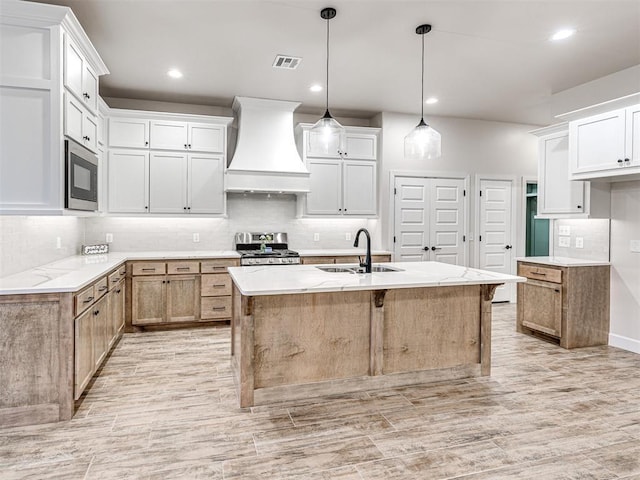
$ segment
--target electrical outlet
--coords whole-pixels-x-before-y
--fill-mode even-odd
[[[345,236],[345,240],[349,241],[352,240],[351,234],[350,232],[346,232]]]
[[[315,242],[319,241],[320,238],[319,233],[314,233],[314,241],[317,241]]]
[[[576,237],[575,240],[575,247],[578,248],[584,248],[584,241],[583,237]]]
[[[56,249],[61,249],[62,247],[61,237],[56,237]]]
[[[571,234],[571,230],[570,226],[559,226],[558,233],[560,235],[564,236],[568,236]]]
[[[636,253],[640,253],[640,240],[630,240],[630,251]]]
[[[200,240],[199,233],[193,233],[193,242],[196,243],[200,242]]]
[[[113,242],[113,234],[111,233],[106,233],[106,242],[109,243]]]
[[[561,236],[559,237],[558,238],[558,245],[561,247],[570,247],[570,237],[566,236]]]

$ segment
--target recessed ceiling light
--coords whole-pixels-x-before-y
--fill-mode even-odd
[[[170,69],[166,74],[172,78],[182,78],[183,76],[182,72],[181,72],[177,69],[173,68],[175,69]]]
[[[321,85],[315,84],[308,89],[312,92],[319,92],[323,90],[323,88]]]
[[[575,34],[576,30],[574,29],[562,29],[560,30],[559,30],[550,37],[551,40],[556,41],[568,38]]]
[[[427,104],[433,104],[438,103],[438,99],[435,97],[430,97],[425,100],[426,105]]]

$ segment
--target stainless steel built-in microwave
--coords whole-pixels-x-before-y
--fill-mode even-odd
[[[65,169],[66,187],[65,208],[78,210],[95,211],[98,209],[98,160],[96,155],[81,145],[68,138],[65,142]]]

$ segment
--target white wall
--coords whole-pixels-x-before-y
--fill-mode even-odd
[[[9,275],[41,265],[49,263],[80,252],[80,248],[84,241],[84,219],[79,217],[13,216],[0,216],[0,277]],[[61,248],[57,248],[56,240],[59,236]]]
[[[640,252],[631,252],[629,243],[633,240],[640,241],[640,181],[616,183],[612,184],[611,195],[611,270],[611,323],[609,344],[640,353]]]
[[[471,175],[470,229],[474,231],[475,204],[473,201],[474,175],[479,174],[507,175],[517,177],[514,194],[520,197],[520,176],[537,177],[537,138],[529,133],[536,126],[448,117],[427,117],[426,121],[441,133],[442,141],[442,157],[438,160],[426,162],[411,161],[404,158],[404,137],[415,127],[419,120],[416,116],[384,112],[375,118],[374,124],[382,128],[382,159],[379,170],[381,229],[383,242],[390,238],[393,226],[387,221],[390,217],[390,190],[389,185],[391,172],[423,172],[430,175],[435,174],[459,173]],[[524,240],[518,227],[518,245],[524,246]],[[520,220],[523,210],[516,213],[516,218]],[[517,227],[522,223],[517,219]]]
[[[558,219],[553,222],[553,256],[574,258],[590,260],[609,261],[610,257],[609,234],[610,223],[609,219]],[[569,227],[570,235],[568,235],[570,242],[570,247],[561,247],[559,244],[559,226],[565,226]],[[583,238],[583,248],[576,248],[576,238]]]

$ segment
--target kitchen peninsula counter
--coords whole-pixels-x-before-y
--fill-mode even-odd
[[[434,262],[382,263],[399,271],[365,274],[325,272],[311,265],[289,266],[285,268],[261,267],[229,268],[234,284],[234,309],[232,324],[231,362],[241,407],[368,389],[412,384],[490,374],[491,351],[491,302],[496,286],[525,280],[521,277]]]

